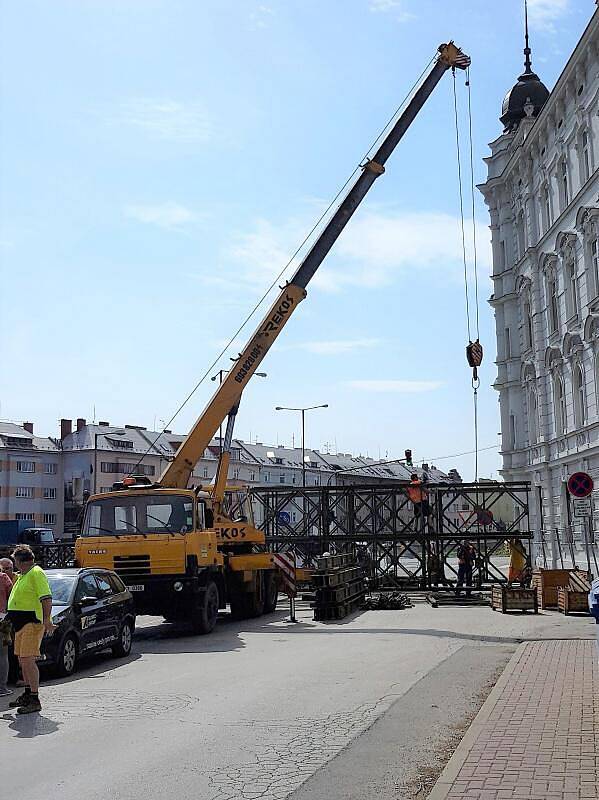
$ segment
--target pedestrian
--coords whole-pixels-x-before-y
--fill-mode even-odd
[[[9,649],[12,639],[12,631],[10,623],[6,618],[8,599],[13,587],[13,583],[8,574],[4,572],[0,562],[0,697],[6,696],[12,693],[7,684],[9,672]]]
[[[0,559],[0,572],[4,572],[10,579],[13,585],[16,582],[17,576],[14,571],[14,565],[12,559],[5,557]]]
[[[464,540],[462,544],[458,548],[457,552],[458,564],[458,578],[455,592],[456,596],[461,596],[460,588],[465,582],[466,590],[466,597],[470,597],[473,578],[473,569],[475,562],[477,553],[474,544],[468,540]]]
[[[12,554],[19,575],[10,594],[8,602],[8,616],[15,633],[15,654],[18,658],[25,683],[25,691],[18,697],[9,703],[10,707],[17,708],[17,714],[27,714],[41,711],[41,706],[38,693],[39,687],[39,672],[36,662],[40,655],[40,646],[44,633],[51,634],[55,629],[51,617],[52,601],[51,592],[46,575],[41,568],[35,564],[34,553],[28,545],[17,545]]]
[[[413,504],[414,510],[414,517],[418,520],[427,520],[429,533],[432,528],[432,514],[430,504],[428,498],[428,493],[424,487],[423,482],[419,479],[418,474],[414,473],[411,476],[410,483],[407,489],[407,493],[410,500]],[[424,521],[423,521],[420,524],[424,533]]]

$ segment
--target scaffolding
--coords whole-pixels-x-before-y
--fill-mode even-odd
[[[251,488],[256,525],[265,532],[268,549],[276,552],[293,550],[299,566],[314,567],[315,558],[326,552],[333,553],[352,552],[362,566],[372,588],[382,589],[415,588],[426,589],[451,588],[456,584],[458,568],[456,550],[464,540],[473,541],[477,551],[473,585],[480,589],[507,582],[508,541],[520,541],[530,563],[530,549],[533,538],[529,522],[529,482],[482,482],[478,483],[425,484],[431,516],[417,515],[404,485],[392,484],[259,488]]]

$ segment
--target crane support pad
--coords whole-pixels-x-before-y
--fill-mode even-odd
[[[266,570],[275,568],[273,555],[269,553],[256,553],[247,555],[231,556],[228,559],[228,565],[230,569],[237,572],[257,570]]]

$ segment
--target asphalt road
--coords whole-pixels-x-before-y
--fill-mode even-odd
[[[287,623],[282,612],[243,624],[223,617],[213,635],[193,638],[153,619],[143,619],[130,659],[114,660],[100,655],[85,663],[76,678],[45,682],[42,689],[43,714],[18,717],[0,699],[0,754],[2,795],[26,800],[137,799],[172,795],[183,800],[278,800],[291,794],[295,800],[417,797],[418,779],[448,757],[447,746],[482,702],[495,674],[504,666],[518,641],[524,638],[595,638],[594,624],[587,618],[565,618],[553,612],[538,615],[502,615],[487,608],[439,608],[422,604],[402,612],[366,612],[337,623],[313,623],[308,607],[300,608],[298,625]]]

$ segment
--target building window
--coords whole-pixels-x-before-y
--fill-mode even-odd
[[[555,375],[553,379],[554,410],[555,430],[557,435],[563,434],[566,428],[566,409],[564,388],[561,376]]]
[[[579,311],[579,304],[576,269],[576,259],[572,256],[567,259],[565,266],[565,271],[567,286],[567,291],[566,296],[568,308],[568,318],[574,317]]]
[[[563,159],[561,163],[560,170],[561,189],[562,201],[562,211],[565,209],[569,202],[569,177],[567,160]]]
[[[516,225],[517,230],[518,250],[518,255],[519,259],[523,257],[525,250],[525,235],[524,214],[522,210],[518,215]]]
[[[35,462],[27,461],[16,461],[16,471],[26,473],[35,473]]]
[[[551,209],[551,198],[549,188],[548,186],[545,186],[542,193],[542,206],[543,226],[544,232],[548,231],[551,226],[552,222]]]
[[[536,391],[532,388],[529,393],[528,414],[529,445],[533,445],[537,443],[538,439],[538,409]]]
[[[18,498],[34,498],[34,487],[16,487],[16,491],[15,496]]]
[[[44,473],[47,474],[57,474],[57,464],[53,462],[49,462],[51,463],[45,463],[44,466]]]
[[[263,476],[264,480],[264,482],[269,482],[270,478],[270,477],[269,473],[265,472]]]
[[[57,495],[57,491],[56,488],[50,488],[46,487],[43,491],[43,498],[45,499],[52,500],[56,499]]]
[[[505,346],[505,355],[506,361],[512,357],[511,344],[511,339],[510,328],[506,326],[505,331],[505,336],[504,340]]]
[[[591,242],[590,246],[591,264],[594,286],[595,296],[599,296],[599,240],[596,235]]]
[[[133,449],[134,444],[133,441],[128,440],[116,439],[112,439],[106,436],[107,439],[114,448],[119,449]]]
[[[557,287],[557,280],[555,276],[551,276],[548,281],[547,286],[547,302],[548,308],[549,328],[551,334],[559,329],[559,309]]]
[[[233,472],[233,476],[235,479],[239,479],[240,471],[237,467]]]
[[[204,478],[208,478],[208,468],[205,467],[203,470],[203,476]]]
[[[279,482],[282,484],[286,483],[285,482],[285,477],[284,475],[280,475],[279,478]]]
[[[54,513],[44,513],[43,516],[43,524],[50,525],[52,525],[56,523],[56,514]]]
[[[590,154],[589,137],[587,131],[583,131],[581,138],[582,162],[582,174],[583,182],[586,182],[589,178],[591,173],[590,160]]]
[[[586,407],[585,388],[584,375],[581,364],[577,363],[574,367],[573,376],[573,392],[575,423],[576,427],[582,427],[586,422]]]
[[[510,450],[516,449],[516,422],[515,415],[510,414],[509,421],[509,446]]]
[[[531,309],[529,300],[526,300],[524,304],[524,337],[525,349],[530,349],[533,345],[533,329]]]
[[[34,513],[30,512],[18,512],[14,515],[16,520],[32,521],[36,518],[35,517]]]
[[[250,474],[249,480],[251,481],[255,481],[256,477],[256,475],[255,471],[251,471]]]
[[[155,475],[155,467],[150,465],[127,463],[105,462],[101,462],[101,473],[118,474],[122,474],[126,475],[131,474],[151,476]]]

